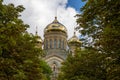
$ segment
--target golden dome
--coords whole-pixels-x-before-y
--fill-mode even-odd
[[[37,30],[35,36],[37,43],[42,43],[43,41],[41,37],[39,35],[38,37]]]
[[[68,43],[77,43],[81,44],[82,43],[79,39],[75,34],[74,32],[74,36],[68,40]]]
[[[42,37],[39,37],[35,40],[39,43],[42,43],[43,42],[41,38]]]
[[[66,33],[67,33],[67,31],[66,27],[62,24],[58,22],[57,17],[55,17],[55,20],[51,23],[48,25],[47,26],[44,30],[44,32],[52,31],[53,30],[57,30],[62,31]]]

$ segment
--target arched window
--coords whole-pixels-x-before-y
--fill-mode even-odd
[[[63,42],[61,43],[63,43],[62,47],[64,50],[64,39]]]
[[[56,64],[54,62],[52,70],[55,71],[56,71]]]
[[[61,39],[59,39],[58,42],[58,48],[61,48]]]
[[[57,48],[57,41],[58,40],[54,39],[54,48]]]
[[[57,67],[58,69],[56,62],[55,63],[54,62],[52,66],[53,76],[51,77],[56,78],[58,75],[58,71]]]
[[[44,39],[45,44],[44,45],[44,49],[46,49],[46,41]]]
[[[46,40],[46,49],[48,49],[48,40]]]
[[[52,48],[52,39],[50,39],[50,48]]]
[[[64,49],[64,40],[61,40],[61,49]]]

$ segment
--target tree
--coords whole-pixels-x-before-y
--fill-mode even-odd
[[[120,2],[117,0],[100,0],[102,1],[96,0],[87,0],[89,1],[84,0],[86,1],[85,7],[84,5],[82,9],[81,7],[82,14],[78,14],[77,17],[78,15],[77,23],[80,24],[78,25],[84,29],[80,31],[84,36],[92,37],[93,41],[92,43],[96,46],[97,46],[97,49],[99,46],[99,49],[109,53],[119,53],[120,51],[119,47],[120,45],[119,37],[120,37],[119,29],[120,23],[119,24],[120,20],[120,14],[119,10],[120,8],[118,7],[120,4]]]
[[[109,67],[110,69],[108,73],[110,78],[112,76],[111,80],[112,79],[114,79],[118,80],[119,78],[118,74],[120,69],[119,68],[120,50],[119,45],[120,47],[120,31],[119,33],[120,25],[120,8],[117,6],[120,6],[120,2],[117,0],[100,0],[84,0],[82,1],[86,1],[85,7],[84,5],[82,9],[81,7],[82,14],[78,14],[77,17],[78,17],[77,22],[78,23],[80,27],[77,28],[83,27],[82,28],[84,29],[79,32],[83,33],[81,34],[88,37],[86,38],[92,38],[92,42],[88,41],[87,43],[89,43],[93,47],[99,52],[103,54],[107,54],[107,55],[106,59],[108,57],[111,59],[105,64],[111,63],[113,63],[109,65]],[[114,73],[115,74],[111,74],[112,70]],[[87,45],[87,47],[89,47],[88,44]],[[112,67],[115,66],[117,67]],[[117,71],[114,70],[116,69]],[[109,78],[108,80],[110,80]]]
[[[114,80],[119,80],[119,73],[120,67],[119,69],[119,64],[114,64],[114,60],[106,54],[97,53],[99,52],[92,48],[88,48],[90,49],[81,50],[83,51],[79,50],[76,50],[75,52],[75,56],[69,55],[66,61],[62,63],[64,64],[63,65],[61,69],[61,73],[59,75],[58,80],[112,80],[116,79]]]
[[[61,73],[58,79],[59,80],[119,80],[120,78],[119,73],[120,75],[120,47],[119,49],[120,43],[120,32],[119,34],[120,26],[120,6],[120,2],[117,0],[84,0],[82,1],[86,1],[86,3],[81,10],[81,14],[77,14],[77,22],[79,26],[77,29],[82,33],[82,36],[84,36],[84,42],[86,42],[85,46],[84,44],[85,50],[83,51],[77,51],[75,56],[69,56],[65,62],[64,62],[62,67],[61,69]],[[81,27],[82,29],[82,30],[80,29]],[[90,39],[92,40],[89,40]]]
[[[70,57],[69,55],[67,59],[63,64],[63,65],[61,69],[61,73],[58,80],[102,80],[106,77],[103,76],[106,75],[105,70],[103,69],[101,69],[103,59],[103,55],[101,58],[100,55],[102,54],[97,54],[96,51],[92,50],[87,50],[87,49],[82,51],[80,50],[76,50],[75,54],[76,52],[75,56],[70,55]]]
[[[43,52],[42,50],[35,47],[35,36],[32,35],[27,32],[26,30],[29,26],[22,21],[19,17],[21,16],[20,14],[24,9],[24,7],[20,5],[15,7],[13,4],[10,4],[6,5],[2,4],[2,0],[0,0],[0,79],[5,80],[38,80],[42,79],[47,80],[46,75],[46,73],[44,73],[44,67],[49,67],[48,66],[47,64],[46,66],[44,62],[44,66],[43,66],[43,62],[40,57]],[[50,73],[49,70],[48,72]],[[42,65],[43,67],[41,67]]]
[[[41,60],[41,65],[40,65],[42,69],[42,73],[46,75],[44,76],[48,79],[46,80],[51,80],[50,76],[51,76],[52,71],[50,67],[49,65],[48,67],[48,65],[45,61]]]

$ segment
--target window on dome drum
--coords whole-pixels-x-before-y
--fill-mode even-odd
[[[62,45],[62,39],[61,42],[61,50],[62,48],[63,43]]]
[[[64,48],[64,39],[63,41],[63,50]]]
[[[61,43],[61,49],[64,49],[64,40],[62,40]]]
[[[61,39],[59,39],[58,42],[58,48],[61,48]]]
[[[50,48],[52,48],[52,39],[50,39]]]
[[[44,49],[46,49],[46,42],[45,40]]]
[[[46,49],[48,49],[48,40],[46,40]]]
[[[57,41],[58,40],[54,39],[54,48],[57,48]]]

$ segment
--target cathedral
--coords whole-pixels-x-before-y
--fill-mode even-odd
[[[60,70],[61,64],[66,59],[68,54],[71,53],[73,54],[71,55],[74,55],[74,51],[77,47],[80,48],[81,42],[74,32],[74,34],[69,40],[68,37],[67,31],[66,27],[57,20],[57,18],[56,16],[52,23],[48,24],[44,30],[44,40],[42,40],[40,36],[37,35],[37,31],[36,33],[37,39],[37,46],[41,48],[43,47],[43,49],[45,52],[45,57],[43,58],[48,64],[51,68],[53,72],[52,76],[52,80],[56,80],[55,78],[57,77]]]

